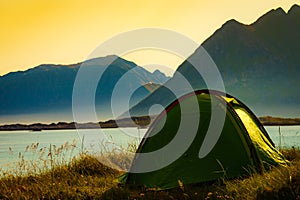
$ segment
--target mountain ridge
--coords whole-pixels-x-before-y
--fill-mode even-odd
[[[243,24],[234,20],[230,20],[225,23],[206,40],[201,45],[193,54],[178,67],[174,77],[167,82],[168,87],[176,82],[176,73],[182,74],[190,83],[194,90],[203,89],[207,88],[203,79],[194,67],[187,61],[197,57],[197,53],[203,46],[218,67],[224,82],[226,91],[248,105],[258,116],[269,115],[286,117],[295,116],[300,116],[299,109],[300,95],[297,89],[297,85],[300,85],[300,81],[298,77],[300,73],[300,60],[297,58],[300,53],[300,40],[296,39],[300,34],[300,10],[298,5],[295,5],[286,13],[281,9],[272,10],[260,17],[253,23],[248,25]],[[139,115],[144,115],[151,106],[155,104],[161,104],[164,108],[174,100],[174,96],[168,95],[167,88],[161,87],[138,104],[130,109],[130,114],[134,116]],[[190,92],[182,89],[181,94]],[[160,97],[165,94],[165,98]]]
[[[12,72],[0,77],[0,122],[5,121],[7,115],[20,115],[44,113],[52,112],[57,114],[58,118],[64,116],[64,112],[68,112],[69,119],[62,118],[61,120],[72,120],[72,97],[73,87],[77,73],[81,67],[89,67],[89,69],[95,69],[105,67],[109,64],[104,72],[98,85],[95,96],[97,105],[95,105],[100,112],[101,117],[110,111],[103,106],[107,106],[111,100],[111,94],[120,77],[126,74],[130,77],[124,83],[129,93],[134,87],[139,86],[138,90],[131,99],[131,103],[135,103],[149,94],[156,86],[154,85],[150,87],[147,83],[163,84],[168,78],[163,73],[155,74],[148,71],[132,62],[114,55],[105,57],[95,58],[80,63],[64,65],[56,64],[42,64],[32,68],[22,71]]]

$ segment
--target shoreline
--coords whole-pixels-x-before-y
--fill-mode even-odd
[[[96,123],[96,122],[81,123],[69,122],[62,122],[46,124],[41,123],[25,124],[14,124],[0,125],[0,131],[20,131],[25,130],[31,131],[54,130],[64,130],[83,129],[116,128],[147,128],[152,120],[156,117],[154,116],[140,116],[136,117],[126,118],[115,120],[110,120]],[[262,124],[262,125],[267,126],[300,126],[300,118],[283,118],[267,116],[258,118]]]
[[[62,122],[46,124],[41,123],[25,124],[14,124],[0,125],[0,131],[32,131],[53,130],[65,130],[84,129],[115,128],[134,128],[132,127],[141,128],[147,128],[149,125],[151,121],[156,116],[140,116],[138,117],[125,118],[114,120],[110,120],[102,122],[89,122],[85,123],[67,122]]]

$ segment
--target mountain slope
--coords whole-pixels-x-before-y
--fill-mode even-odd
[[[135,87],[139,87],[130,100],[132,105],[144,98],[154,89],[149,87],[149,83],[158,84],[163,84],[168,78],[161,73],[151,73],[144,69],[138,66],[134,63],[115,56],[108,56],[106,57],[93,59],[81,63],[70,65],[41,65],[26,71],[14,72],[0,77],[0,122],[5,123],[7,116],[16,115],[22,115],[39,114],[47,115],[47,113],[55,113],[58,120],[67,120],[61,116],[68,115],[68,120],[72,120],[72,95],[74,82],[78,71],[81,66],[91,68],[99,68],[104,67],[107,62],[114,60],[107,68],[103,74],[97,88],[95,96],[96,100],[96,108],[101,111],[98,116],[106,120],[109,116],[103,115],[111,113],[108,105],[110,105],[112,92],[121,77],[125,74],[129,77],[123,84],[126,88],[126,92],[131,92]],[[121,100],[122,95],[118,96]],[[35,121],[39,121],[38,117]]]
[[[300,84],[299,73],[300,75],[300,41],[298,38],[300,34],[300,6],[294,5],[286,14],[281,8],[268,12],[251,25],[245,25],[233,20],[227,22],[209,38],[202,44],[216,64],[222,76],[226,91],[230,94],[240,99],[244,102],[258,115],[295,116],[300,116],[300,93],[298,89]],[[202,77],[188,61],[184,61],[178,68],[173,78],[166,83],[166,86],[175,90],[183,94],[189,92],[178,84],[178,74],[182,74],[190,83],[194,89],[202,89],[207,88]],[[176,98],[165,87],[161,87],[130,110],[131,115],[146,114],[151,105],[160,104],[165,107]],[[201,47],[186,60],[196,60]]]

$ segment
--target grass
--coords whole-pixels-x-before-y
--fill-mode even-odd
[[[121,169],[125,169],[130,166],[131,158],[126,154],[121,154],[118,152],[111,152],[110,161],[118,170],[106,166],[99,162],[99,155],[93,156],[87,154],[83,152],[78,157],[74,157],[71,161],[62,160],[55,156],[58,150],[60,148],[60,153],[64,152],[62,147],[52,148],[51,145],[46,153],[50,164],[42,165],[26,163],[21,155],[18,170],[30,168],[35,168],[25,172],[20,173],[5,171],[0,178],[0,199],[207,199],[205,200],[218,199],[222,200],[229,199],[300,199],[300,149],[281,150],[285,157],[291,161],[291,165],[287,167],[276,167],[269,171],[262,174],[254,174],[246,179],[223,180],[212,183],[189,185],[181,185],[181,187],[163,191],[157,191],[142,187],[129,187],[120,185],[114,180],[123,173]],[[44,160],[37,160],[39,162]]]
[[[120,172],[107,167],[103,165],[95,158],[88,156],[84,156],[79,159],[74,161],[68,165],[62,166],[57,166],[51,170],[40,174],[34,175],[19,176],[7,175],[0,180],[0,198],[3,199],[99,199],[104,192],[114,186],[115,187],[114,178],[120,174]]]

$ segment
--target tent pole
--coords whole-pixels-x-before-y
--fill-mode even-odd
[[[279,127],[279,150],[282,149],[282,145],[281,147],[282,143],[281,142],[282,136],[280,128],[280,125]]]

